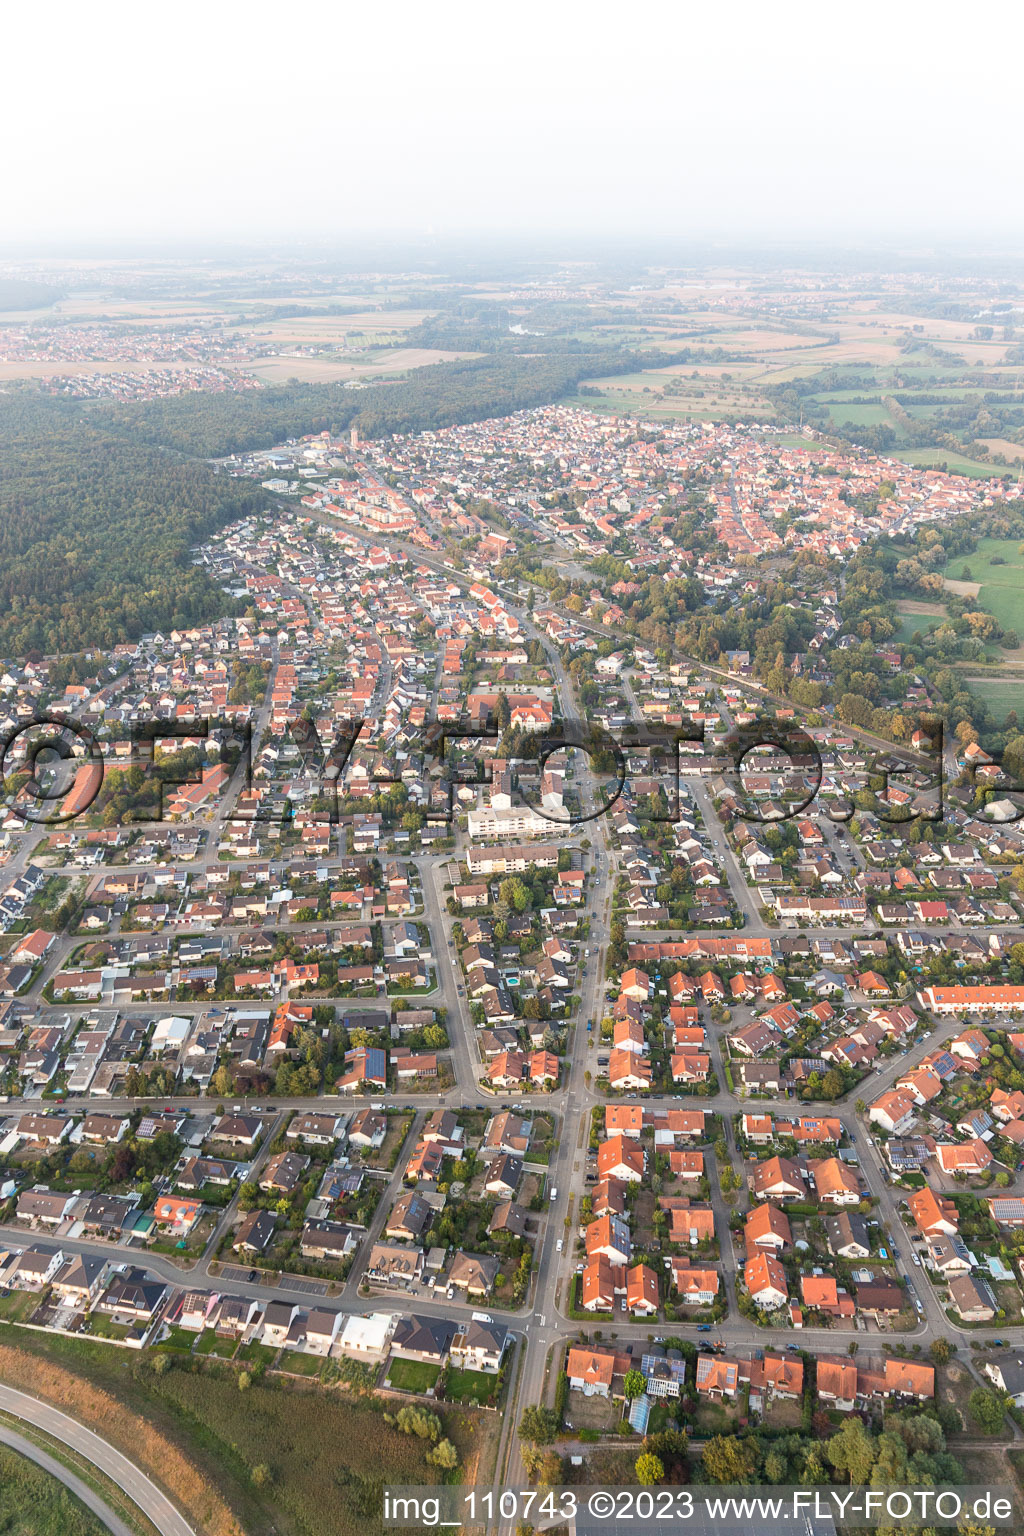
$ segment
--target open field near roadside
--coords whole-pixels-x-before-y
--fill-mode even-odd
[[[948,581],[959,581],[965,567],[969,569],[971,582],[978,584],[978,596],[985,609],[993,614],[1005,628],[1011,628],[1024,636],[1024,557],[1018,540],[982,539],[974,551],[950,561],[943,574]],[[994,565],[989,564],[993,556],[1002,558],[1006,563]]]
[[[386,1424],[383,1401],[357,1395],[343,1386],[328,1389],[274,1376],[253,1380],[245,1392],[238,1389],[242,1363],[180,1361],[156,1375],[147,1358],[85,1341],[17,1333],[17,1346],[8,1344],[14,1330],[0,1328],[0,1371],[8,1382],[55,1404],[104,1436],[165,1488],[205,1536],[359,1536],[380,1530],[380,1490],[385,1482],[430,1483],[437,1477],[423,1457],[429,1445]],[[440,1405],[446,1432],[459,1451],[462,1474],[467,1481],[490,1479],[501,1416],[470,1408]],[[257,1465],[268,1468],[271,1480],[258,1489],[251,1474]]]
[[[108,1536],[107,1527],[54,1477],[31,1461],[5,1446],[0,1446],[0,1529],[16,1536]]]

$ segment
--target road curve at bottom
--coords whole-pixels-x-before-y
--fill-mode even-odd
[[[64,1465],[32,1442],[12,1430],[6,1424],[0,1424],[0,1443],[21,1455],[58,1480],[116,1536],[135,1536],[130,1527],[107,1507],[98,1494]]]
[[[60,1410],[37,1398],[0,1383],[0,1408],[46,1432],[95,1465],[135,1503],[163,1536],[197,1536],[193,1529],[160,1488],[116,1448]],[[94,1511],[120,1536],[130,1536],[128,1528],[107,1511],[92,1504]],[[67,1484],[70,1475],[58,1462],[51,1469]],[[85,1503],[84,1494],[75,1489]]]

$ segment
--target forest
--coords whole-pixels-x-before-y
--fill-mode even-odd
[[[50,306],[62,297],[62,291],[50,284],[32,280],[5,277],[0,279],[0,311],[22,311]]]
[[[204,464],[184,462],[152,446],[103,429],[76,406],[24,394],[0,398],[0,451],[5,469],[0,486],[0,653],[11,656],[76,652],[95,645],[109,647],[152,630],[199,623],[231,611],[231,602],[200,567],[191,565],[190,548],[226,522],[266,506],[265,492],[226,480]]]
[[[204,460],[326,430],[338,434],[354,424],[368,438],[496,417],[559,399],[597,368],[605,375],[635,369],[639,355],[618,349],[579,346],[539,357],[506,352],[415,369],[405,379],[354,391],[339,385],[301,384],[224,394],[187,393],[145,403],[82,403],[19,392],[0,398],[0,446],[5,468],[0,498],[0,655],[66,654],[137,638],[145,632],[204,623],[232,611],[231,601],[191,559],[190,550],[223,524],[266,507],[267,493],[220,477]],[[683,360],[685,353],[644,353],[645,367]]]
[[[354,391],[338,384],[298,384],[267,387],[261,390],[211,395],[192,393],[136,404],[105,404],[94,408],[90,418],[138,443],[160,445],[203,458],[217,458],[321,431],[339,433],[355,425],[366,438],[417,431],[484,419],[556,401],[596,370],[605,375],[631,371],[642,364],[639,355],[626,350],[579,346],[538,358],[509,352],[430,365],[412,370],[406,378]],[[687,360],[688,353],[643,353],[642,367],[654,367]]]

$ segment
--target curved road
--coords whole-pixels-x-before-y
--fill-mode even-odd
[[[0,1408],[38,1427],[95,1465],[135,1503],[163,1536],[197,1536],[192,1528],[167,1497],[138,1467],[114,1447],[61,1411],[32,1396],[5,1385],[0,1385]],[[111,1515],[91,1491],[80,1485],[84,1492],[75,1487],[74,1491],[119,1536],[133,1536],[128,1527]],[[70,1474],[57,1462],[50,1469],[70,1487]],[[32,1459],[38,1460],[40,1454],[32,1446]]]
[[[48,1474],[58,1480],[116,1536],[134,1536],[131,1528],[109,1509],[95,1492],[64,1465],[34,1444],[5,1426],[0,1426],[0,1442],[35,1464]]]

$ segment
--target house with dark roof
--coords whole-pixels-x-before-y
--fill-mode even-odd
[[[835,1255],[850,1259],[865,1259],[871,1251],[866,1221],[860,1213],[847,1210],[843,1210],[826,1218],[826,1232],[829,1249]]]
[[[452,1342],[459,1330],[458,1325],[449,1319],[401,1317],[396,1327],[392,1340],[391,1352],[394,1357],[419,1360],[443,1365],[448,1357]]]
[[[245,1216],[236,1233],[232,1245],[233,1251],[241,1253],[265,1254],[272,1240],[276,1229],[276,1214],[267,1210],[258,1209],[250,1212]]]

